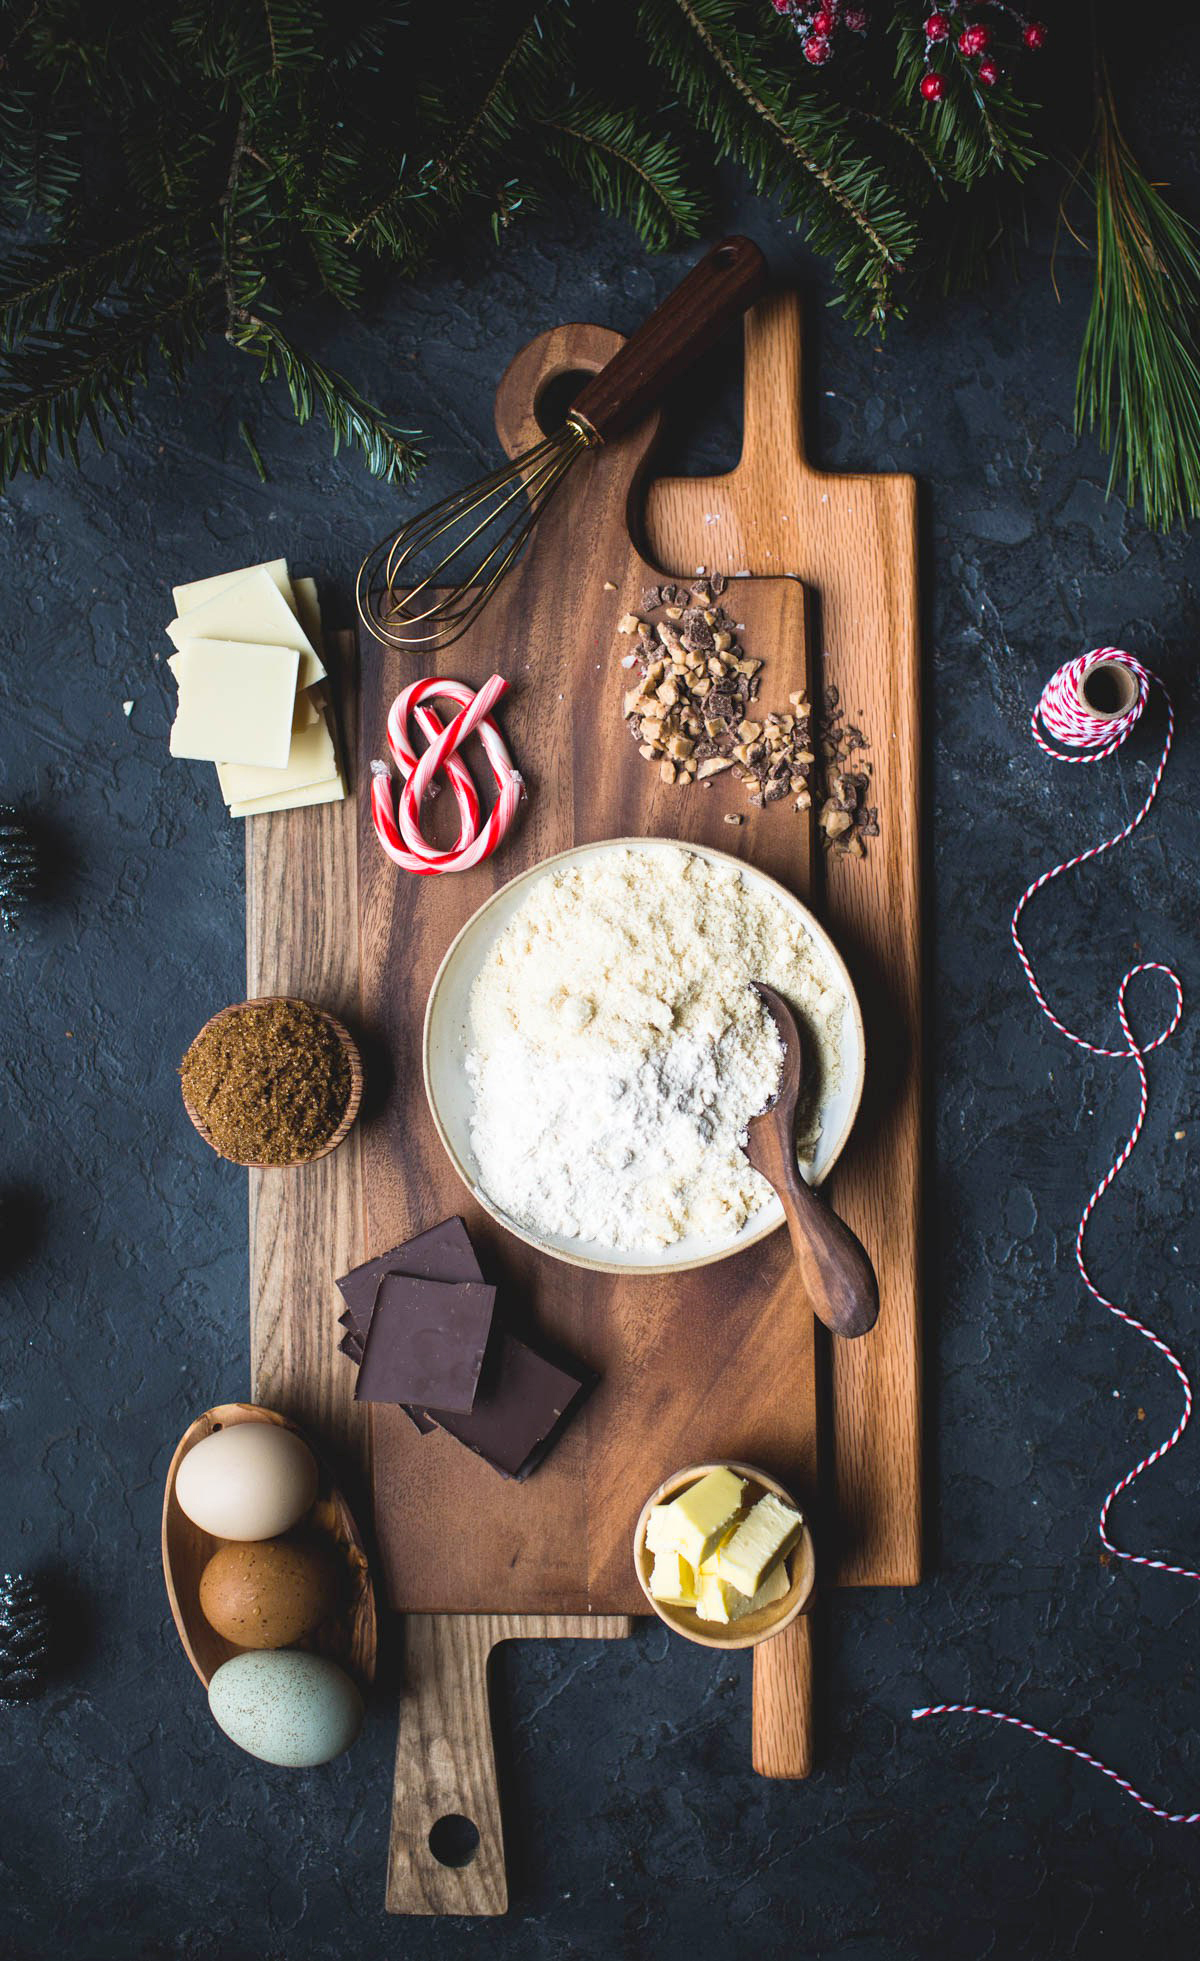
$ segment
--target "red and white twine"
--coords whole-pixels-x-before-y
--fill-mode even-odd
[[[1115,1004],[1124,1046],[1112,1047],[1092,1042],[1069,1027],[1053,1012],[1036,977],[1020,933],[1021,916],[1034,895],[1063,874],[1099,856],[1129,837],[1145,819],[1159,790],[1173,740],[1174,720],[1170,698],[1160,679],[1120,649],[1102,647],[1059,669],[1047,684],[1031,718],[1033,738],[1052,759],[1076,764],[1102,761],[1122,746],[1143,714],[1152,682],[1163,692],[1167,718],[1164,747],[1147,796],[1132,820],[1114,835],[1044,872],[1023,893],[1012,916],[1011,931],[1016,953],[1037,1003],[1054,1028],[1074,1045],[1095,1056],[1132,1061],[1139,1081],[1139,1105],[1134,1125],[1112,1164],[1086,1201],[1075,1238],[1075,1260],[1084,1285],[1097,1303],[1146,1339],[1169,1363],[1182,1389],[1182,1411],[1173,1432],[1111,1487],[1099,1511],[1098,1532],[1107,1553],[1129,1563],[1200,1582],[1200,1570],[1121,1549],[1108,1534],[1109,1511],[1119,1495],[1180,1442],[1192,1415],[1192,1389],[1178,1356],[1153,1330],[1104,1295],[1093,1282],[1086,1263],[1084,1245],[1087,1227],[1095,1207],[1133,1152],[1143,1128],[1149,1102],[1145,1057],[1166,1042],[1179,1025],[1183,1004],[1182,985],[1173,970],[1159,962],[1142,962],[1129,969],[1120,983]],[[1200,1812],[1172,1813],[1151,1802],[1119,1774],[1082,1749],[1015,1716],[979,1705],[951,1703],[913,1710],[913,1720],[955,1714],[979,1716],[1017,1728],[1102,1772],[1149,1814],[1165,1823],[1200,1824]],[[1141,973],[1162,973],[1174,989],[1175,1005],[1167,1024],[1150,1040],[1139,1044],[1130,1027],[1125,997],[1132,980]],[[1081,689],[1091,669],[1101,662],[1125,668],[1136,682],[1136,698],[1123,714],[1101,717],[1085,710]]]
[[[489,712],[508,690],[508,682],[495,674],[477,692],[460,683],[433,676],[412,682],[394,701],[387,722],[388,747],[403,784],[395,800],[388,763],[372,761],[371,809],[374,828],[384,851],[400,867],[419,876],[466,870],[482,862],[495,850],[510,826],[525,792],[524,783]],[[460,833],[454,845],[444,850],[428,844],[420,825],[421,808],[439,773],[445,771],[459,812]],[[457,752],[473,732],[478,733],[497,786],[497,801],[481,827],[481,804],[472,776]],[[436,698],[458,703],[459,713],[446,726],[427,702]],[[410,722],[415,722],[429,744],[419,757],[411,741]]]

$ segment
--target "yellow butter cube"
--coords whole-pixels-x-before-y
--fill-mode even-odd
[[[674,1551],[656,1554],[650,1580],[650,1591],[653,1598],[665,1604],[680,1606],[694,1606],[696,1602],[695,1576],[687,1561]]]
[[[697,1574],[696,1612],[699,1618],[729,1625],[775,1602],[787,1592],[790,1584],[785,1559],[781,1559],[776,1565],[753,1596],[748,1596],[715,1573]]]
[[[723,1465],[701,1478],[669,1504],[653,1508],[648,1522],[647,1543],[653,1551],[677,1551],[695,1569],[700,1567],[718,1545],[740,1510],[746,1482]]]
[[[767,1493],[756,1503],[719,1548],[714,1564],[716,1574],[749,1598],[755,1594],[769,1573],[797,1543],[803,1530],[803,1517],[793,1508],[784,1504],[772,1493]]]

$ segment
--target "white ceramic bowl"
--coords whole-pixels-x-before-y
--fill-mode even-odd
[[[816,942],[844,998],[841,1038],[842,1068],[837,1088],[820,1107],[821,1135],[808,1180],[819,1185],[836,1161],[849,1136],[861,1098],[865,1066],[865,1041],[861,1011],[845,964],[825,929],[810,910],[780,884],[737,858],[701,845],[651,838],[622,838],[578,847],[551,857],[521,873],[489,898],[462,928],[447,951],[431,987],[424,1024],[423,1065],[425,1089],[436,1129],[454,1168],[479,1203],[501,1225],[532,1246],[572,1264],[615,1273],[665,1274],[727,1258],[760,1241],[783,1223],[782,1208],[775,1197],[733,1237],[719,1242],[690,1235],[661,1250],[617,1250],[585,1240],[536,1234],[506,1215],[480,1186],[471,1140],[473,1095],[464,1064],[469,1042],[469,1005],[472,988],[494,942],[503,933],[534,882],[551,869],[571,865],[595,853],[622,847],[652,856],[684,850],[740,872],[747,882],[791,912]]]

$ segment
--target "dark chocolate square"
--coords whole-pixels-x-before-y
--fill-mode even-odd
[[[448,1433],[484,1459],[506,1478],[524,1480],[538,1467],[592,1382],[583,1372],[571,1372],[544,1357],[504,1329],[499,1331],[471,1414],[463,1414],[427,1407],[424,1412]]]
[[[416,1278],[444,1282],[471,1281],[482,1282],[484,1277],[462,1219],[454,1216],[391,1251],[366,1262],[336,1281],[350,1315],[350,1323],[365,1341],[381,1278],[388,1272],[404,1273]]]
[[[389,1272],[381,1277],[356,1386],[356,1400],[430,1407],[468,1416],[473,1408],[492,1323],[496,1289],[480,1282],[445,1283]]]

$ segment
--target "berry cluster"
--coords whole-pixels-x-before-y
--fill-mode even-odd
[[[925,39],[925,71],[920,83],[920,94],[926,102],[936,103],[944,97],[947,85],[946,76],[935,64],[940,48],[955,49],[964,62],[976,62],[975,78],[982,87],[992,88],[1000,79],[1002,71],[992,54],[993,36],[991,28],[981,20],[964,20],[963,15],[971,0],[946,0],[946,6],[927,15],[923,24]],[[1045,46],[1048,29],[1039,21],[1025,18],[1003,0],[976,0],[976,4],[988,4],[996,11],[1010,16],[1019,32],[1021,46],[1033,53]]]
[[[861,6],[847,5],[845,0],[770,0],[774,10],[789,20],[801,38],[802,51],[809,64],[818,67],[828,62],[834,52],[835,39],[841,31],[861,36],[866,32],[869,20],[868,11]]]

